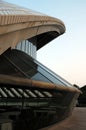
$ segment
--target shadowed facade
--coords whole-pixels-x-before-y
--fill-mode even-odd
[[[1,120],[3,119],[7,120],[9,129],[20,130],[25,130],[29,129],[34,130],[39,129],[64,119],[65,118],[69,116],[72,112],[72,111],[76,104],[76,101],[80,93],[81,93],[79,89],[75,87],[71,84],[55,73],[43,65],[36,60],[36,54],[37,50],[41,48],[52,40],[61,35],[65,32],[65,27],[64,23],[60,20],[40,13],[24,8],[11,4],[1,1],[0,2],[0,114]],[[6,127],[5,123],[3,120],[2,125],[2,126]]]

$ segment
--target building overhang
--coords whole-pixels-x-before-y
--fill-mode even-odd
[[[39,49],[45,45],[52,40],[65,32],[65,27],[64,23],[60,20],[43,14],[37,12],[24,8],[11,4],[1,1],[0,4],[0,54],[1,54],[9,48],[14,48],[17,44],[18,43],[23,40],[28,39],[29,39],[33,42],[34,42],[34,38],[36,39],[36,43],[35,44],[37,45],[37,49]]]

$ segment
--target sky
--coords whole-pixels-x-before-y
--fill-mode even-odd
[[[5,1],[19,5],[23,7],[24,7],[40,12],[56,18],[58,18],[63,21],[66,27],[66,32],[62,35],[55,39],[53,41],[46,45],[37,52],[37,60],[39,61],[49,68],[72,84],[75,84],[81,87],[85,85],[86,85],[86,0],[5,0]]]

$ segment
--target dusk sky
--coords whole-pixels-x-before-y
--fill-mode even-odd
[[[48,15],[53,17],[58,18],[63,21],[66,27],[66,32],[62,35],[55,39],[51,42],[42,48],[37,52],[37,60],[38,60],[46,66],[65,79],[70,82],[70,83],[79,85],[81,87],[85,85],[86,83],[86,41],[86,0],[3,0],[5,1],[31,9]]]

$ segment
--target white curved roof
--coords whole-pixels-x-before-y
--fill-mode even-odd
[[[53,39],[58,36],[64,33],[65,31],[65,27],[64,23],[60,20],[59,19],[48,16],[41,13],[36,12],[29,9],[23,8],[16,5],[10,4],[6,2],[0,1],[0,54],[2,53],[10,47],[14,47],[16,44],[22,40],[31,38],[36,36],[42,34],[49,32],[50,40],[49,39],[44,43],[46,44]],[[38,49],[42,47],[44,45],[38,45]],[[40,44],[39,42],[38,44]],[[54,33],[51,33],[52,32]]]

